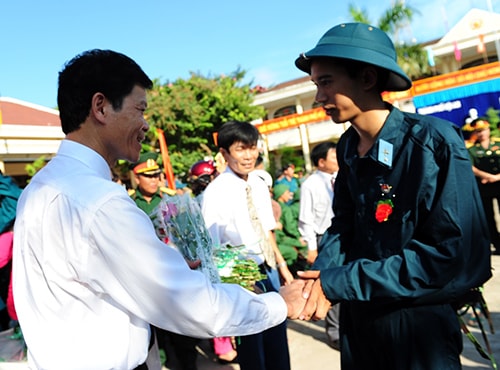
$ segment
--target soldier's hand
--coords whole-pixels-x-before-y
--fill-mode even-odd
[[[304,320],[320,320],[325,318],[327,313],[331,306],[331,302],[325,296],[321,286],[320,272],[316,270],[311,270],[307,271],[299,271],[298,274],[301,279],[306,279],[303,291],[303,297],[307,299],[307,301],[303,310],[299,316],[299,319]]]

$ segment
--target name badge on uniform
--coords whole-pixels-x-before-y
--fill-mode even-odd
[[[378,155],[378,161],[390,167],[392,166],[393,152],[393,145],[390,143],[382,139],[379,140]]]

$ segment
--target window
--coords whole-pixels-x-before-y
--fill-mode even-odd
[[[274,113],[274,118],[277,118],[296,113],[296,108],[294,105],[290,105],[279,109]]]

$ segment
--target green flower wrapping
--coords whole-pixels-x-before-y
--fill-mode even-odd
[[[243,287],[253,292],[255,283],[266,278],[266,276],[261,273],[257,264],[255,261],[245,256],[243,252],[244,246],[235,246],[226,245],[214,250],[214,260],[220,275],[222,282],[238,284]]]

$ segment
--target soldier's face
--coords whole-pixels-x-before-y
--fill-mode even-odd
[[[146,196],[151,196],[155,194],[158,190],[160,185],[160,174],[154,175],[141,175],[141,174],[136,176],[136,178],[137,186],[142,194]]]
[[[484,128],[486,129],[478,130],[474,133],[476,133],[477,140],[481,141],[482,140],[488,139],[490,136],[490,129],[488,128]]]

